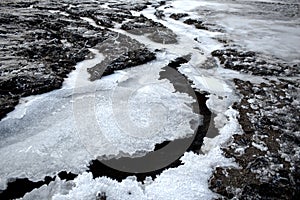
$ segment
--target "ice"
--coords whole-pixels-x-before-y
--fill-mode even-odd
[[[193,153],[186,153],[182,158],[184,165],[177,167],[179,168],[167,170],[160,175],[153,183],[146,187],[145,191],[149,199],[212,199],[218,196],[208,189],[208,185],[207,183],[210,176],[213,168],[222,163],[224,165],[232,165],[232,163],[224,158],[218,148],[215,148],[206,155],[197,155]]]
[[[212,92],[217,92],[215,93],[224,92],[231,92],[232,90],[230,88],[226,87],[226,84],[220,80],[214,77],[196,76],[195,75],[196,82],[199,84],[201,84],[200,88],[205,91]]]
[[[66,182],[65,180],[61,180],[58,178],[56,178],[55,181],[50,182],[49,185],[46,185],[46,184],[37,189],[35,189],[31,192],[26,194],[22,199],[26,200],[41,199],[41,200],[46,199],[51,199],[54,195],[58,193],[61,194],[68,194],[69,190],[71,190],[74,185],[72,182]]]
[[[164,25],[172,30],[177,35],[177,39],[179,40],[177,44],[167,45],[164,44],[163,47],[172,52],[176,53],[180,55],[184,55],[192,53],[192,58],[190,62],[191,64],[196,65],[198,64],[206,58],[205,55],[216,49],[220,48],[222,45],[211,38],[222,33],[215,33],[204,30],[199,30],[181,22],[168,18],[161,20],[157,19],[154,14],[155,10],[153,8],[149,8],[142,11],[142,14],[148,18],[158,22]],[[171,7],[164,10],[166,15],[172,14],[174,12],[178,11],[178,12],[182,11],[181,8],[176,9]],[[199,38],[200,43],[194,40],[195,38]],[[188,1],[185,5],[189,5],[193,3],[193,0],[190,4]],[[171,5],[175,4],[180,1],[174,1]],[[185,31],[188,29],[190,31]]]
[[[159,80],[159,73],[169,62],[158,55],[158,60],[138,67],[125,70],[93,82],[89,81],[86,69],[100,62],[103,56],[95,50],[90,49],[95,55],[93,59],[87,60],[79,63],[74,71],[65,82],[63,88],[52,92],[24,99],[25,103],[21,104],[6,118],[0,122],[1,139],[0,144],[0,178],[0,189],[4,189],[8,178],[25,177],[35,181],[43,179],[46,175],[51,176],[63,170],[81,173],[87,169],[88,162],[98,156],[109,155],[117,156],[121,153],[131,155],[141,152],[147,152],[153,150],[156,143],[191,136],[194,132],[189,121],[200,121],[199,116],[192,112],[191,103],[195,101],[187,94],[175,92],[173,85],[166,79]],[[137,125],[141,119],[143,121],[142,126]]]
[[[73,187],[68,189],[69,191],[62,194],[61,189],[56,186],[54,187],[50,185],[27,194],[28,197],[35,196],[44,195],[45,191],[50,191],[57,190],[53,192],[51,197],[58,200],[63,199],[95,199],[96,195],[101,193],[106,195],[108,199],[112,199],[116,200],[121,199],[129,199],[133,200],[138,199],[148,199],[146,200],[159,199],[163,200],[172,199],[212,199],[219,197],[208,188],[208,180],[210,177],[214,168],[218,166],[228,166],[237,167],[232,161],[224,157],[220,148],[221,145],[225,144],[233,133],[240,131],[240,128],[236,120],[237,112],[230,108],[225,114],[229,117],[229,121],[220,131],[220,135],[210,140],[210,144],[206,143],[202,150],[207,154],[201,155],[193,153],[185,153],[181,159],[184,164],[176,168],[172,168],[164,171],[153,181],[147,178],[144,184],[137,182],[134,178],[130,177],[120,182],[104,177],[93,179],[91,174],[85,173],[77,177],[74,181],[70,181],[69,185],[73,185]]]
[[[65,190],[60,188],[55,184],[35,190],[27,195],[30,200],[31,195],[38,196],[50,193],[46,191],[55,191],[50,194],[52,199],[95,199],[98,194],[106,195],[108,199],[129,199],[133,200],[138,199],[159,199],[163,200],[172,199],[213,199],[219,197],[208,188],[208,181],[215,167],[220,166],[236,166],[233,161],[225,158],[222,154],[220,147],[225,144],[230,138],[232,134],[241,132],[240,127],[237,121],[238,112],[229,107],[236,97],[233,94],[230,84],[226,85],[226,81],[220,79],[226,90],[223,91],[213,88],[216,94],[212,94],[209,99],[208,106],[217,114],[223,114],[225,118],[218,118],[218,123],[223,124],[219,126],[220,134],[216,137],[204,140],[204,145],[201,150],[206,154],[185,153],[182,159],[183,165],[176,168],[167,169],[158,176],[155,180],[147,179],[144,184],[135,180],[134,178],[129,177],[121,182],[118,182],[109,178],[103,177],[92,179],[92,175],[88,173],[84,173],[80,175],[73,181],[69,181],[69,185],[74,186]],[[121,73],[124,78],[120,83],[125,84],[127,88],[135,84],[128,74]],[[147,87],[142,87],[141,91],[151,92],[151,89]],[[133,99],[139,98],[140,92],[133,92],[138,96],[133,96]],[[146,83],[150,80],[142,80],[141,82]],[[109,101],[102,96],[102,101]],[[226,95],[231,95],[231,98],[225,98]],[[62,185],[63,188],[66,183],[57,183]],[[127,96],[121,93],[122,97]],[[224,97],[223,99],[218,96]],[[198,89],[204,89],[199,87]]]
[[[164,138],[168,138],[172,140],[179,137],[183,137],[189,134],[193,134],[189,125],[189,120],[182,121],[183,118],[174,119],[174,116],[179,116],[186,117],[191,119],[195,117],[190,111],[190,107],[186,106],[185,103],[191,103],[194,101],[187,95],[176,93],[172,85],[166,80],[162,80],[158,81],[160,69],[168,63],[149,63],[151,64],[130,69],[126,74],[121,76],[118,80],[118,86],[110,90],[103,91],[96,96],[96,104],[95,111],[104,136],[113,144],[117,144],[118,148],[112,148],[114,149],[132,154],[139,149],[150,151],[154,149],[154,145],[148,145],[149,143],[162,142]],[[175,133],[171,127],[175,127],[174,130],[178,130],[176,127],[182,127],[182,132]],[[133,136],[130,140],[126,139],[129,136]],[[138,122],[142,119],[142,124],[133,122]],[[143,141],[138,142],[142,137]],[[132,119],[130,120],[123,120],[125,119]],[[115,154],[118,152],[112,153],[110,154]],[[113,116],[108,118],[107,116]]]
[[[206,155],[197,155],[193,153],[186,153],[182,158],[183,165],[177,168],[165,170],[162,174],[153,181],[149,179],[143,183],[136,181],[136,177],[128,177],[121,182],[105,177],[101,177],[93,179],[91,173],[84,173],[80,175],[73,181],[65,182],[58,179],[48,186],[44,186],[29,193],[22,199],[27,200],[33,197],[42,199],[47,195],[48,199],[58,200],[77,199],[83,199],[90,200],[95,199],[97,195],[105,195],[107,199],[122,200],[126,199],[135,200],[146,200],[158,199],[162,200],[173,199],[183,200],[198,199],[212,199],[217,197],[216,194],[209,190],[207,182],[212,172],[213,168],[220,164],[230,166],[235,166],[232,162],[222,157],[220,148],[215,148]]]
[[[112,30],[131,37],[146,45],[150,50],[159,49],[163,51],[157,55],[158,59],[141,66],[116,72],[112,75],[91,83],[86,69],[100,62],[105,57],[96,50],[91,49],[95,58],[79,63],[75,72],[71,73],[64,83],[63,89],[34,97],[24,98],[22,103],[0,123],[0,131],[4,133],[0,135],[0,164],[1,170],[0,189],[6,188],[7,179],[17,177],[26,177],[32,180],[41,180],[47,175],[54,175],[59,171],[64,170],[79,174],[75,181],[63,181],[58,178],[47,186],[45,185],[25,195],[24,199],[92,199],[104,195],[109,199],[153,199],[214,199],[219,197],[208,188],[208,180],[216,166],[237,166],[234,162],[224,157],[219,147],[227,144],[233,134],[241,134],[242,131],[237,119],[239,113],[230,106],[239,100],[234,87],[233,78],[249,80],[254,83],[264,82],[263,78],[244,74],[219,67],[217,62],[209,69],[202,67],[210,52],[223,47],[214,37],[226,37],[224,33],[199,30],[179,21],[167,18],[161,21],[154,16],[155,9],[150,6],[141,12],[133,12],[134,16],[141,14],[168,27],[178,35],[178,44],[157,44],[145,36],[136,36],[119,29],[117,24]],[[128,177],[121,182],[105,177],[93,179],[91,173],[83,173],[90,160],[100,156],[140,155],[153,150],[156,143],[192,135],[193,131],[190,126],[190,120],[200,118],[193,113],[190,105],[194,100],[186,94],[176,92],[171,83],[166,80],[159,80],[159,73],[170,60],[191,53],[191,61],[181,66],[178,70],[192,81],[195,90],[208,93],[207,105],[214,115],[211,121],[218,130],[219,134],[213,138],[205,137],[201,150],[204,154],[186,153],[181,159],[184,165],[165,170],[154,180],[148,179],[143,183],[139,182],[133,177]],[[271,23],[266,19],[262,19],[256,16],[251,18],[242,15],[242,11],[253,10],[254,6],[245,6],[239,3],[222,1],[210,1],[179,0],[168,2],[166,6],[173,5],[164,10],[166,15],[185,12],[192,18],[198,18],[222,25],[235,41],[252,50],[269,53],[273,52],[278,56],[288,59],[297,57],[299,53],[297,46],[300,37],[296,27],[292,27],[289,22],[278,19]],[[263,151],[268,151],[267,147],[260,143],[252,143],[253,146]],[[206,9],[212,11],[203,17],[198,14]],[[89,18],[82,18],[94,26],[99,26]],[[236,150],[242,154],[245,147],[241,147]],[[285,35],[292,35],[288,39]],[[273,169],[281,166],[272,166]],[[247,40],[243,39],[247,34]]]
[[[94,20],[90,18],[86,17],[81,17],[81,19],[86,21],[91,25],[95,27],[101,27],[99,26],[98,26]]]
[[[102,194],[109,197],[108,199],[122,200],[131,199],[139,199],[141,200],[146,199],[143,194],[143,191],[138,182],[133,178],[129,177],[122,181],[123,182],[118,182],[114,180],[104,177],[94,179],[90,173],[84,173],[74,180],[75,186],[67,195],[61,194],[57,194],[53,196],[52,200],[83,199],[94,199]]]
[[[238,112],[235,110],[231,108],[230,108],[226,111],[225,111],[223,120],[218,123],[225,124],[223,127],[219,128],[219,135],[218,135],[214,138],[209,138],[205,137],[204,140],[203,145],[201,148],[202,152],[206,153],[211,151],[211,149],[220,147],[220,145],[225,144],[230,138],[233,134],[237,134],[242,133],[242,132],[241,128],[237,120]]]
[[[267,147],[262,144],[258,144],[253,142],[252,143],[253,146],[261,151],[266,151],[269,149]]]
[[[109,196],[107,199],[123,200],[130,199],[146,199],[140,186],[141,184],[136,181],[134,177],[129,177],[121,182],[118,182],[114,180],[104,177],[93,179],[92,174],[88,173],[83,173],[77,177],[74,181],[70,181],[66,182],[59,179],[59,178],[54,181],[47,186],[45,185],[38,189],[33,190],[32,192],[25,195],[23,199],[25,200],[38,199],[51,199],[56,200],[79,199],[86,199],[86,200],[99,198],[99,200],[101,195]]]
[[[33,190],[32,192],[25,195],[23,199],[25,200],[38,199],[51,199],[56,200],[79,199],[86,199],[86,200],[99,198],[104,195],[108,197],[107,199],[122,200],[146,199],[143,192],[142,188],[140,186],[141,184],[136,181],[134,177],[129,177],[121,182],[118,182],[114,180],[104,177],[93,179],[92,174],[88,173],[83,173],[77,177],[74,181],[70,181],[66,182],[58,179],[51,183],[47,186],[45,185],[38,189]]]
[[[299,50],[298,46],[300,45],[299,22],[296,16],[295,18],[286,20],[284,16],[284,12],[269,12],[255,6],[255,1],[253,5],[249,3],[246,5],[239,1],[234,2],[234,1],[229,2],[216,0],[210,1],[205,1],[192,2],[191,6],[198,7],[193,10],[202,16],[205,15],[204,19],[211,23],[215,23],[220,25],[225,28],[231,39],[249,49],[257,52],[261,52],[281,58],[288,61],[294,60],[295,62],[299,61]],[[177,1],[178,8],[184,4],[190,5],[187,2]],[[203,13],[206,9],[208,12]],[[292,11],[286,10],[287,13]],[[248,39],[244,39],[246,35]],[[264,2],[263,0],[258,2]]]

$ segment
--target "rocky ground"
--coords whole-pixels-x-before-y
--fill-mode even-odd
[[[106,57],[103,61],[87,71],[91,74],[90,80],[95,80],[119,70],[139,65],[156,59],[155,52],[148,49],[146,45],[126,35],[116,32],[111,28],[121,24],[120,29],[134,35],[145,35],[150,40],[159,44],[174,44],[178,42],[176,34],[167,26],[141,15],[133,15],[131,11],[140,11],[150,6],[157,8],[155,14],[158,19],[171,18],[197,29],[213,32],[226,33],[226,29],[220,25],[202,19],[198,19],[186,13],[173,13],[169,16],[160,8],[165,5],[166,1],[143,1],[135,3],[129,3],[125,1],[111,3],[107,6],[106,1],[71,1],[67,0],[59,1],[32,1],[28,0],[8,1],[0,1],[0,41],[1,45],[0,58],[0,119],[4,118],[19,102],[20,98],[31,95],[44,93],[61,87],[64,79],[74,68],[75,64],[91,56],[89,48],[99,49]],[[297,199],[300,195],[300,126],[299,71],[300,63],[290,62],[271,55],[244,49],[231,39],[229,34],[229,39],[216,38],[224,47],[210,52],[214,62],[218,63],[219,67],[232,70],[264,80],[263,82],[251,81],[236,78],[232,80],[236,88],[236,94],[240,96],[240,101],[234,103],[233,108],[239,112],[238,121],[242,129],[241,133],[233,135],[231,140],[222,149],[224,156],[232,159],[238,164],[238,168],[217,167],[209,181],[210,189],[220,195],[219,199]],[[262,5],[265,13],[286,13],[281,16],[289,19],[299,17],[299,2],[295,1],[287,4],[282,2],[256,3],[251,1],[247,4]],[[12,188],[2,192],[3,197],[20,197],[34,188],[50,181],[46,181],[31,187],[22,193],[15,196]],[[190,60],[188,55],[183,55],[168,65],[176,68]],[[195,148],[201,147],[203,136],[195,140],[190,150],[198,152]],[[200,105],[205,115],[210,117],[211,113],[206,106]],[[95,177],[105,175],[109,176],[112,172],[108,169],[106,174],[94,172]],[[206,100],[204,94],[196,93],[201,100]],[[92,25],[87,19],[93,19],[96,25]],[[201,131],[205,132],[208,127],[203,126]],[[97,199],[107,199],[104,194]],[[179,166],[179,162],[168,167]],[[124,177],[124,174],[120,174],[117,178]],[[160,171],[149,175],[157,175]],[[29,184],[25,181],[19,184]],[[128,47],[123,49],[124,43]],[[76,175],[71,174],[73,180]],[[271,14],[267,17],[275,17]],[[96,166],[92,164],[91,169]]]
[[[224,155],[229,158],[233,158],[238,164],[240,168],[226,168],[218,167],[214,173],[210,180],[210,188],[223,196],[219,199],[230,199],[234,198],[243,199],[297,199],[300,194],[299,185],[300,181],[299,170],[299,132],[300,128],[299,123],[299,62],[287,62],[275,56],[245,50],[231,41],[220,41],[224,43],[224,49],[214,51],[210,54],[220,62],[220,66],[226,69],[230,69],[254,76],[252,80],[247,81],[239,79],[234,79],[234,83],[241,100],[232,106],[239,112],[239,116],[238,121],[242,128],[243,133],[233,135],[232,140],[228,142],[227,146],[223,147]],[[264,2],[255,6],[261,5],[261,16],[269,15],[272,19],[278,17],[293,19],[299,15],[299,4],[275,2],[269,3]],[[255,83],[254,77],[261,77],[264,81],[261,83]],[[282,10],[273,15],[273,10]],[[267,9],[268,14],[265,13]]]
[[[299,115],[299,79],[293,80],[285,79],[271,80],[265,76],[266,82],[258,84],[238,79],[234,80],[236,87],[242,98],[240,102],[235,103],[234,108],[239,111],[239,122],[244,133],[233,135],[232,141],[227,146],[223,148],[224,155],[229,158],[233,158],[239,164],[240,168],[217,168],[213,176],[210,181],[211,185],[211,189],[223,195],[220,199],[224,199],[236,197],[242,199],[296,199],[299,195],[299,185],[300,181],[299,170]],[[255,72],[262,74],[264,73],[259,65],[251,65],[256,68]],[[284,73],[285,68],[281,66],[279,73]],[[241,65],[248,70],[253,70],[253,68],[246,68],[247,65]],[[230,58],[238,59],[238,56]]]

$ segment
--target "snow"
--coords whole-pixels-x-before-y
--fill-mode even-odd
[[[125,199],[146,199],[142,197],[144,196],[143,191],[139,184],[134,177],[129,177],[124,180],[120,182],[104,177],[93,179],[92,174],[88,173],[83,173],[77,177],[73,182],[67,182],[63,181],[58,178],[47,186],[45,185],[38,189],[36,189],[30,193],[25,195],[23,199],[25,200],[36,199],[51,199],[56,200],[79,199],[96,199],[96,196],[104,195],[109,196],[108,199],[113,199],[118,200]],[[115,197],[111,198],[112,194]]]
[[[186,153],[182,158],[183,165],[173,169],[166,170],[158,177],[153,181],[148,178],[144,185],[143,183],[136,181],[135,177],[128,177],[121,182],[105,177],[101,177],[93,179],[91,173],[84,173],[78,176],[74,181],[70,181],[67,183],[58,179],[48,186],[44,186],[29,193],[22,199],[26,200],[33,197],[41,199],[43,197],[47,194],[47,198],[55,200],[80,199],[94,199],[99,194],[105,194],[107,199],[122,200],[126,199],[135,200],[145,199],[150,200],[159,199],[163,200],[170,199],[186,200],[195,199],[210,199],[215,198],[218,196],[208,189],[207,182],[214,167],[221,163],[224,165],[234,166],[231,162],[223,157],[219,148],[214,148],[210,153],[203,155],[197,155],[193,153]]]
[[[262,144],[259,144],[252,142],[252,146],[253,146],[261,151],[266,151],[269,149],[267,147]]]

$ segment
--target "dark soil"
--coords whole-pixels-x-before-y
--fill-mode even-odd
[[[161,24],[145,17],[143,16],[138,16],[140,17],[136,17],[132,20],[126,23],[121,26],[121,29],[128,31],[130,33],[138,35],[148,34],[148,36],[147,37],[153,41],[158,43],[169,44],[177,43],[177,36],[173,33],[174,32]]]

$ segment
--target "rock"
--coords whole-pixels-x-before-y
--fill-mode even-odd
[[[190,16],[186,13],[174,13],[169,16],[169,17],[175,20],[178,20],[184,17]]]
[[[128,31],[130,33],[138,35],[149,34],[147,37],[153,41],[158,43],[169,44],[173,44],[177,42],[176,35],[173,33],[174,32],[161,24],[145,17],[143,16],[138,16],[140,17],[136,17],[133,20],[126,23],[121,26],[121,29]]]
[[[198,19],[193,19],[189,18],[184,21],[185,24],[192,25],[197,29],[208,30],[206,31],[217,32],[224,32],[224,31],[221,26],[217,26],[216,24],[213,24],[202,21]]]
[[[237,49],[227,48],[229,49],[216,50],[211,53],[211,55],[219,59],[221,65],[225,68],[234,70],[255,75],[264,76],[294,76],[299,74],[299,64],[288,64],[284,62],[277,58],[267,56],[267,55],[256,54],[255,52],[251,51],[238,51]]]
[[[158,19],[161,19],[165,17],[165,15],[162,10],[156,10],[154,14]]]
[[[299,194],[299,166],[297,148],[299,148],[299,134],[296,133],[300,131],[298,123],[300,119],[299,106],[282,97],[289,96],[293,99],[297,99],[298,97],[295,92],[299,90],[299,80],[297,83],[284,80],[264,82],[266,83],[256,84],[246,81],[235,79],[235,82],[238,92],[243,95],[242,100],[234,105],[234,109],[238,110],[239,114],[238,120],[244,132],[244,133],[233,135],[232,143],[222,149],[226,157],[235,159],[240,168],[217,168],[210,180],[210,188],[214,191],[222,195],[226,198],[253,199],[296,199]],[[243,56],[252,56],[253,52]],[[214,52],[214,55],[219,55],[219,52]]]
[[[12,96],[14,95],[2,95],[1,93],[0,98],[0,119],[4,118],[6,115],[8,113],[14,110],[14,108],[19,102],[19,98],[17,97]]]
[[[190,61],[191,57],[191,55],[185,55],[187,56],[179,57],[169,63],[168,66],[172,68],[177,69],[177,67],[180,67],[180,65],[186,63]]]
[[[112,74],[115,70],[119,70],[127,68],[132,67],[146,63],[155,59],[157,59],[156,58],[155,54],[151,52],[147,49],[136,49],[138,50],[131,51],[124,54],[118,58],[111,62],[113,63],[109,64],[105,70],[103,75],[107,75]]]
[[[104,192],[98,192],[96,196],[96,200],[106,200],[107,198],[106,193]]]
[[[90,80],[95,80],[100,78],[104,75],[112,74],[115,70],[119,70],[143,64],[152,60],[156,58],[154,53],[150,52],[144,45],[137,41],[125,35],[117,33],[112,33],[115,35],[109,39],[97,46],[97,47],[102,53],[105,57],[105,59],[94,67],[88,69],[88,71],[91,75]]]

